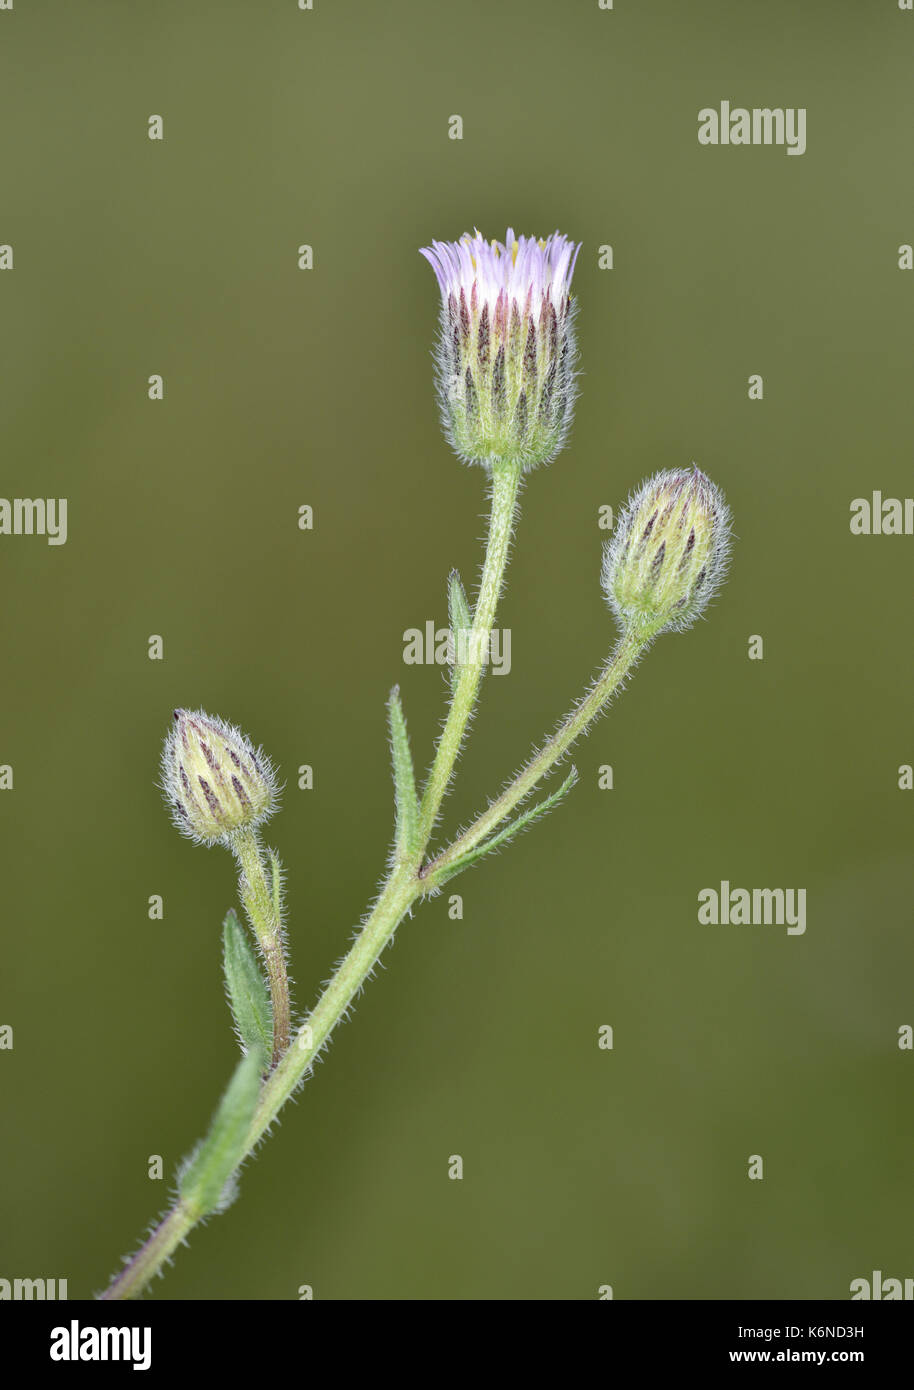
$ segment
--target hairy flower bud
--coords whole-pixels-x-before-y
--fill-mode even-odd
[[[607,600],[625,629],[648,640],[665,630],[684,630],[693,624],[725,577],[730,549],[730,514],[722,493],[693,465],[691,470],[661,472],[643,484],[629,500],[605,549],[602,580]]]
[[[489,464],[502,459],[530,469],[553,458],[564,442],[573,415],[575,343],[573,329],[574,305],[569,290],[579,247],[557,232],[544,241],[516,236],[508,228],[505,243],[486,241],[479,232],[453,243],[436,242],[421,251],[435,271],[442,297],[441,330],[436,358],[439,399],[445,434],[463,461]]]
[[[172,807],[176,826],[193,840],[207,844],[228,840],[236,830],[256,827],[276,810],[278,794],[274,772],[268,760],[239,729],[201,711],[191,712],[181,709],[174,711],[174,722],[166,739],[162,757],[162,787]]]

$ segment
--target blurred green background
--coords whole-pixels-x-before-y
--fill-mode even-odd
[[[400,681],[418,763],[427,766],[445,703],[441,670],[403,667],[403,630],[446,618],[446,572],[478,576],[485,474],[459,465],[440,436],[431,380],[438,289],[418,247],[471,230],[564,231],[584,243],[576,276],[583,378],[572,444],[529,482],[501,621],[513,631],[511,675],[489,680],[444,829],[469,819],[569,705],[614,639],[599,585],[601,504],[617,506],[647,472],[697,461],[728,493],[738,538],[730,581],[705,624],[657,643],[615,710],[576,755],[583,780],[563,810],[458,883],[465,918],[450,921],[444,895],[406,922],[354,1014],[242,1184],[242,1199],[195,1237],[154,1293],[168,1298],[360,1298],[593,1298],[604,1283],[620,1298],[847,1298],[852,1277],[911,1274],[912,1055],[897,1048],[897,1028],[914,1020],[910,845],[912,794],[897,789],[897,766],[912,761],[911,537],[852,537],[848,504],[871,491],[911,494],[911,275],[897,270],[897,245],[914,239],[909,133],[914,16],[885,3],[576,3],[296,3],[20,4],[0,15],[1,242],[14,245],[15,270],[0,275],[4,497],[67,496],[68,544],[2,537],[0,762],[14,766],[15,789],[2,793],[2,1022],[15,1026],[15,1049],[1,1053],[0,1276],[67,1277],[73,1298],[98,1291],[168,1197],[146,1162],[161,1153],[169,1175],[203,1130],[236,1054],[220,977],[220,921],[236,896],[230,858],[179,839],[155,789],[159,751],[173,705],[201,706],[241,724],[278,762],[289,787],[270,834],[288,869],[292,966],[300,1008],[312,1002],[376,889],[393,821],[383,700]],[[808,108],[808,150],[699,147],[697,110],[721,103]],[[806,887],[808,930],[699,926],[696,893],[724,879],[741,886]],[[146,399],[150,374],[164,374],[165,400]],[[151,113],[165,117],[164,142],[146,139]],[[165,661],[147,660],[149,635],[164,636]],[[764,375],[764,401],[748,400],[749,374]],[[314,270],[297,270],[299,244],[314,246]],[[149,895],[164,895],[164,921],[147,919]],[[765,1181],[748,1181],[749,1155],[764,1157]],[[300,505],[314,506],[314,531],[297,530]],[[764,661],[747,659],[749,635],[764,637]],[[296,789],[302,763],[314,766],[314,790]],[[613,765],[615,789],[597,789],[600,765]],[[596,1046],[604,1023],[616,1030],[613,1052]],[[450,115],[463,116],[464,140],[447,139]],[[600,245],[613,245],[615,269],[598,269]]]

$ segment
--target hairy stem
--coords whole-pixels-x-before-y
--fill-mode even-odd
[[[349,951],[340,964],[307,1020],[297,1031],[295,1040],[263,1087],[248,1138],[249,1151],[254,1148],[283,1106],[306,1076],[315,1058],[353,1002],[397,928],[422,892],[415,864],[398,867],[387,879],[375,904]]]
[[[183,1201],[179,1200],[153,1231],[138,1252],[126,1263],[125,1267],[100,1297],[104,1300],[124,1300],[132,1298],[142,1291],[151,1278],[162,1269],[199,1220],[199,1215],[191,1210]]]
[[[625,634],[595,683],[579,700],[559,729],[475,823],[424,870],[418,870],[426,847],[416,857],[398,863],[388,877],[371,912],[307,1020],[264,1083],[246,1141],[245,1158],[252,1153],[290,1097],[306,1077],[315,1058],[356,997],[397,928],[417,900],[430,892],[449,866],[491,834],[532,791],[606,707],[648,644]],[[180,1201],[101,1298],[122,1299],[136,1296],[177,1249],[197,1220]]]
[[[290,1035],[290,998],[285,955],[281,935],[278,884],[268,882],[262,850],[255,831],[243,828],[234,835],[233,846],[241,871],[239,889],[241,898],[264,959],[271,993],[273,1020],[273,1050],[272,1063],[274,1067],[288,1047]]]
[[[493,461],[491,507],[486,554],[465,662],[461,665],[444,727],[424,792],[420,809],[419,837],[424,849],[431,835],[455,765],[477,697],[491,638],[514,526],[521,472],[519,466],[501,461]]]
[[[467,660],[461,667],[444,728],[422,800],[415,852],[397,859],[359,933],[308,1018],[289,1044],[289,1004],[277,909],[267,881],[261,850],[254,834],[238,837],[236,850],[242,870],[242,897],[267,961],[274,1007],[274,1039],[286,1037],[270,1075],[265,1078],[245,1143],[244,1160],[253,1152],[293,1093],[305,1079],[315,1059],[356,998],[398,926],[416,902],[435,887],[434,871],[452,862],[487,836],[535,786],[600,712],[639,656],[643,645],[624,637],[598,681],[576,706],[560,730],[478,821],[423,871],[421,867],[476,700],[504,576],[516,512],[520,469],[496,463],[492,471],[492,503],[487,549]],[[180,1199],[101,1298],[109,1300],[135,1297],[170,1258],[200,1217]]]
[[[558,730],[530,760],[516,777],[464,833],[419,872],[428,889],[432,891],[451,865],[475,848],[517,808],[603,711],[636,663],[648,643],[629,633],[622,636],[599,677],[573,708]]]
[[[248,1137],[245,1156],[249,1156],[288,1099],[304,1079],[318,1053],[349,1008],[398,925],[422,891],[414,863],[398,866],[385,882],[380,895],[351,948],[336,971],[306,1023],[298,1030],[295,1043],[287,1048],[278,1065],[264,1083]],[[180,1199],[100,1298],[108,1301],[134,1298],[171,1257],[200,1218]]]

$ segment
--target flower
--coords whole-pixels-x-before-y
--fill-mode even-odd
[[[694,623],[726,576],[730,547],[730,514],[722,492],[694,464],[691,470],[660,472],[644,483],[629,500],[604,551],[602,583],[608,601],[623,627],[648,641],[664,630],[684,630]]]
[[[239,729],[201,711],[190,712],[181,709],[174,711],[174,722],[165,741],[162,757],[162,787],[180,830],[194,840],[206,844],[229,841],[236,831],[257,826],[275,811],[279,797],[274,772],[268,760]]]
[[[575,393],[573,367],[576,353],[573,326],[575,306],[569,291],[579,247],[557,231],[546,240],[517,237],[509,227],[504,243],[486,241],[478,231],[455,242],[436,242],[421,251],[435,271],[442,297],[441,330],[436,356],[438,392],[444,429],[450,443],[462,460],[490,466],[503,459],[528,470],[553,458],[562,446],[571,423]]]

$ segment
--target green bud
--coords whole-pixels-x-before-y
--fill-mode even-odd
[[[629,500],[605,549],[602,580],[607,599],[623,628],[647,641],[666,630],[684,630],[695,622],[725,578],[730,550],[730,513],[721,491],[693,465],[691,470],[663,471],[644,483]]]
[[[256,827],[276,811],[278,791],[274,772],[267,758],[255,748],[240,730],[202,711],[175,710],[174,723],[167,737],[162,758],[162,786],[180,831],[196,841],[207,845],[228,841],[237,830]]]

